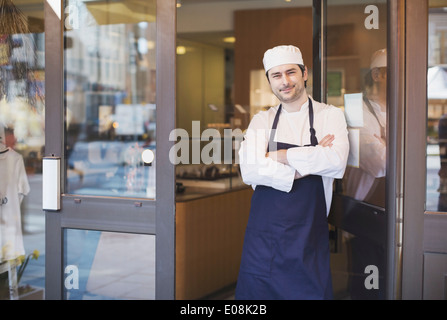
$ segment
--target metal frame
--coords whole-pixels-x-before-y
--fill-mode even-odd
[[[409,128],[405,121],[405,46],[405,34],[406,0],[387,1],[387,37],[388,81],[387,104],[392,107],[388,110],[387,159],[386,194],[386,210],[388,231],[386,230],[388,242],[387,253],[387,267],[386,274],[387,282],[386,299],[401,299],[402,269],[403,216],[404,202],[404,183],[405,179],[404,164],[408,157],[405,153],[405,128]],[[314,23],[314,68],[315,72],[314,83],[314,95],[324,100],[326,91],[325,85],[326,67],[324,60],[326,47],[325,21],[327,12],[327,1],[318,1],[314,0],[313,5],[315,18]],[[411,182],[413,187],[417,187],[418,183]],[[425,181],[419,177],[420,181]],[[416,148],[413,150],[422,150]]]
[[[48,1],[44,1],[44,8],[45,30],[45,76],[46,101],[45,134],[45,156],[56,156],[60,157],[63,149],[63,139],[61,139],[59,134],[49,134],[54,132],[63,133],[63,113],[62,109],[63,103],[63,59],[62,20],[58,17],[58,13],[53,11]],[[60,214],[57,212],[45,212],[45,260],[45,277],[46,281],[45,298],[50,300],[62,298],[62,233],[60,225]]]
[[[422,234],[424,235],[419,235],[419,240],[423,238],[423,254],[430,253],[440,254],[447,257],[447,232],[446,234],[447,226],[447,214],[444,212],[441,213],[437,212],[430,212],[426,211],[424,215],[424,224]],[[420,276],[424,279],[430,278],[429,270]],[[428,39],[423,39],[423,43],[428,43]],[[444,282],[444,288],[447,288],[447,282]],[[427,120],[425,117],[423,120],[425,124]],[[424,134],[425,138],[425,131],[420,134]],[[425,166],[425,162],[423,164],[419,164]],[[420,124],[420,125],[422,129],[422,124]],[[425,292],[422,293],[425,295]],[[421,232],[420,230],[417,231]],[[428,11],[427,14],[428,17]]]
[[[174,299],[175,295],[175,171],[174,166],[169,160],[169,150],[174,143],[169,141],[169,132],[175,128],[175,49],[176,13],[175,0],[157,0],[157,59],[156,100],[157,110],[156,143],[157,147],[156,154],[157,169],[156,176],[156,200],[76,196],[62,194],[61,212],[45,212],[46,216],[46,300],[59,300],[63,298],[63,284],[64,228],[75,228],[117,232],[124,232],[156,235],[156,299]],[[46,0],[44,6],[45,21],[46,105],[46,132],[45,155],[60,157],[64,163],[64,134],[63,40],[63,17],[63,6],[58,15],[50,6]],[[62,181],[65,170],[62,164]]]
[[[327,33],[325,29],[326,27],[327,0],[313,0],[313,87],[312,94],[315,99],[322,102],[326,102],[326,90],[327,92],[326,83],[326,72],[322,72],[326,70],[326,45]]]
[[[424,272],[424,255],[428,253],[436,253],[445,255],[447,251],[447,214],[443,213],[425,211],[426,189],[426,152],[420,152],[426,149],[427,98],[428,36],[428,27],[429,1],[410,1],[406,0],[405,53],[405,80],[406,125],[407,129],[405,133],[406,140],[405,167],[405,200],[404,204],[405,208],[403,239],[402,299],[424,299],[424,278],[429,278],[428,270]]]
[[[405,165],[404,180],[404,198],[403,204],[405,211],[403,228],[402,299],[422,299],[423,283],[423,263],[424,221],[426,166],[426,140],[427,64],[428,10],[428,0],[423,1],[402,1],[405,5],[405,29],[402,36],[405,37],[405,76],[403,80],[405,85],[405,140],[404,161]]]
[[[387,286],[387,299],[401,299],[401,293],[402,247],[403,213],[404,167],[403,157],[404,151],[404,121],[405,117],[404,102],[405,97],[404,84],[404,48],[405,40],[402,36],[405,32],[405,0],[388,1],[388,21],[387,58],[388,62],[387,79],[388,83],[387,104],[395,107],[388,110],[388,123],[387,146],[387,185],[386,198],[388,217],[388,242],[387,259],[388,263],[387,270],[388,279]]]
[[[168,139],[170,133],[175,127],[176,75],[176,0],[157,0],[157,77],[156,81],[157,89],[157,130],[156,134],[157,142],[156,217],[156,299],[175,299],[175,168],[169,159],[169,150],[175,144]]]

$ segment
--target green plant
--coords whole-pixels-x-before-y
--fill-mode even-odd
[[[20,260],[20,265],[18,266],[17,273],[17,282],[19,285],[22,276],[28,263],[30,259],[31,258],[37,260],[39,256],[39,252],[38,250],[34,250],[34,251],[26,256],[26,258],[25,259],[25,255],[19,256],[20,257],[16,258]]]

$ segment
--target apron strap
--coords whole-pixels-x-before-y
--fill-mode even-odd
[[[381,138],[386,139],[386,135],[384,126],[382,126],[378,117],[375,111],[367,97],[364,94],[363,96],[363,101],[364,101],[368,108],[368,109],[376,119],[380,127],[381,133]]]
[[[316,132],[313,126],[314,119],[314,115],[313,108],[312,100],[309,97],[309,107],[308,105],[309,113],[310,137],[310,144],[304,146],[314,146],[318,145],[318,140],[316,137]],[[269,145],[273,145],[274,141],[273,141],[278,122],[279,122],[279,116],[281,112],[282,106],[283,105],[280,105],[275,116],[274,123],[273,121],[272,129],[269,140]]]
[[[309,116],[310,134],[310,138],[311,146],[315,146],[318,145],[318,141],[316,137],[316,132],[313,126],[314,118],[313,106],[312,101],[309,97]]]

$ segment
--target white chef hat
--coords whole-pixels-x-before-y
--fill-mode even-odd
[[[382,49],[373,53],[371,60],[370,69],[384,67],[388,66],[387,65],[387,53],[386,49]]]
[[[290,45],[280,45],[282,46],[277,46],[273,48],[266,51],[264,55],[263,61],[265,72],[269,70],[274,67],[285,64],[297,64],[304,65],[304,64],[301,52],[297,47]]]

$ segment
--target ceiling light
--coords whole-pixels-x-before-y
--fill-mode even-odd
[[[234,43],[236,42],[236,38],[232,36],[228,37],[223,38],[223,41],[226,43]]]
[[[183,46],[177,46],[176,51],[176,52],[178,55],[182,55],[186,53],[186,48]]]

